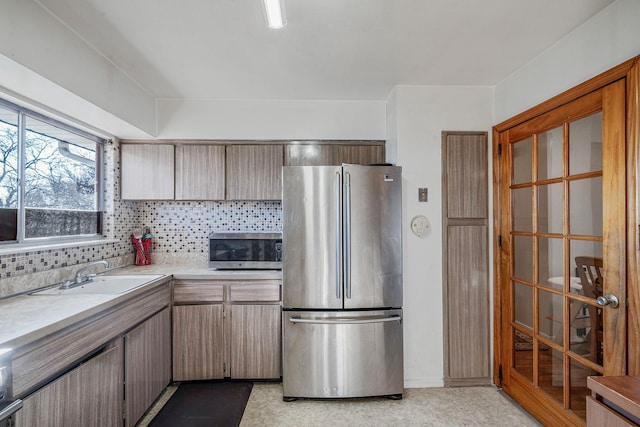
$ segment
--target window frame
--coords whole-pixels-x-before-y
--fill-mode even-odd
[[[105,187],[104,172],[104,147],[109,140],[85,131],[77,127],[0,98],[0,107],[16,113],[16,120],[18,145],[17,158],[17,184],[18,188],[17,205],[17,221],[16,240],[0,241],[0,250],[8,248],[19,248],[23,247],[65,243],[81,243],[104,238],[104,191]],[[25,163],[26,125],[27,117],[60,129],[96,143],[95,164],[96,187],[95,194],[95,208],[99,215],[99,231],[94,234],[69,235],[25,238],[26,227],[25,186]]]

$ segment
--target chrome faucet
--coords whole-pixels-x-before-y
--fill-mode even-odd
[[[79,269],[76,273],[75,282],[75,286],[85,282],[92,280],[95,274],[88,274],[83,277],[83,273],[87,270],[95,266],[100,265],[104,265],[105,270],[109,267],[109,263],[105,260],[101,260],[90,263],[83,267]]]

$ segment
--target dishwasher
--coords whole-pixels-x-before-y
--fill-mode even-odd
[[[22,407],[22,400],[12,400],[11,386],[12,384],[11,361],[11,351],[4,349],[0,349],[0,427],[7,427],[9,418]]]

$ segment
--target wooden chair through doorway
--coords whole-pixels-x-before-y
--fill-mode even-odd
[[[603,276],[604,270],[603,263],[603,259],[599,257],[593,257],[579,256],[575,258],[576,265],[581,282],[583,295],[590,298],[596,299],[603,294],[603,284],[604,280]],[[590,359],[594,362],[602,366],[603,360],[603,350],[602,309],[592,305],[587,305],[589,313],[590,325],[589,339],[590,345]]]

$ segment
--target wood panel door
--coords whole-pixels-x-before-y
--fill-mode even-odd
[[[338,147],[338,152],[336,164],[339,165],[343,163],[354,164],[368,165],[380,163],[385,163],[385,147],[380,145],[343,145]]]
[[[173,381],[201,380],[210,379],[220,379],[224,377],[224,334],[223,321],[224,311],[223,304],[209,304],[205,305],[186,305],[173,307]]]
[[[243,305],[233,304],[231,308],[231,378],[261,379],[272,379],[281,377],[280,361],[281,347],[281,311],[279,305]]]
[[[225,145],[179,145],[175,149],[175,200],[224,200],[225,196]]]
[[[172,200],[174,196],[174,146],[163,144],[121,144],[121,198],[135,200]]]
[[[490,345],[488,233],[488,149],[486,132],[443,132],[442,138],[443,168],[443,261],[444,335],[445,386],[485,385],[490,383]]]
[[[228,145],[226,149],[226,200],[280,200],[282,196],[283,145]]]
[[[496,258],[498,332],[498,375],[504,389],[543,423],[550,425],[584,425],[586,415],[587,375],[626,375],[627,346],[626,333],[626,201],[625,80],[619,80],[496,134],[497,192],[498,203],[497,226],[498,250]],[[615,296],[622,303],[617,305],[612,301]]]
[[[15,414],[15,427],[52,426],[75,426],[98,427],[111,426],[115,427],[122,426],[123,380],[123,360],[121,340],[116,340],[111,348],[85,362],[75,369],[57,379],[24,399],[22,408]]]
[[[385,162],[385,145],[356,144],[292,144],[285,146],[285,166],[314,166],[333,165],[337,166],[343,163],[368,165],[372,164]]]
[[[134,426],[145,412],[162,392],[171,379],[171,336],[170,309],[166,308],[129,332],[124,336],[125,346],[125,426]]]

